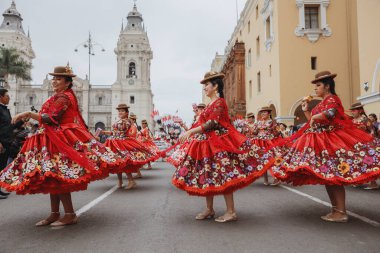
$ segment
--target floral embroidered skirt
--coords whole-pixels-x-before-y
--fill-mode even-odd
[[[373,137],[356,128],[341,129],[343,128],[335,128],[326,131],[318,132],[308,130],[300,137],[291,144],[279,147],[272,150],[275,154],[270,162],[273,166],[271,172],[276,178],[294,185],[319,184],[334,185],[339,185],[362,184],[373,180],[380,177],[380,139],[373,139]]]
[[[250,184],[262,175],[267,169],[266,165],[269,161],[261,158],[263,157],[261,148],[251,143],[250,139],[232,137],[227,134],[217,138],[219,143],[222,142],[224,148],[220,148],[218,144],[213,142],[206,134],[198,134],[190,141],[180,146],[167,160],[177,168],[172,179],[172,183],[177,187],[186,191],[189,195],[206,196],[231,193]],[[226,150],[227,145],[231,147],[231,150]],[[231,151],[236,150],[240,152]]]
[[[145,147],[151,151],[151,152],[156,154],[160,154],[161,152],[157,146],[153,141],[149,140],[145,141],[141,141],[141,142],[144,146]]]
[[[125,167],[120,167],[110,170],[110,173],[130,173],[137,172],[143,165],[156,160],[159,158],[159,154],[153,151],[137,140],[133,138],[117,138],[111,137],[105,142],[105,146],[109,148],[120,157],[124,157],[127,161]]]
[[[0,187],[4,188],[9,191],[16,191],[17,194],[31,194],[40,193],[61,194],[76,191],[85,190],[89,182],[95,180],[107,177],[109,168],[119,167],[121,163],[112,152],[94,139],[92,135],[85,130],[79,127],[75,128],[67,128],[64,130],[54,130],[54,132],[48,132],[44,127],[40,127],[35,134],[27,138],[19,154],[9,166],[0,173]],[[60,143],[56,143],[51,139],[58,139]]]

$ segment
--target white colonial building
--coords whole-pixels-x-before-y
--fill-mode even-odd
[[[95,86],[90,84],[88,79],[74,78],[74,84],[73,88],[77,96],[81,112],[90,129],[94,130],[99,127],[109,129],[112,123],[117,117],[117,112],[115,109],[119,103],[126,103],[131,107],[130,112],[136,113],[138,120],[147,119],[151,126],[153,122],[149,114],[153,111],[153,95],[151,90],[150,75],[150,67],[153,56],[146,31],[144,28],[142,15],[137,10],[136,4],[133,9],[129,14],[127,18],[128,22],[126,27],[121,30],[115,52],[117,56],[117,80],[113,85]],[[34,106],[37,110],[41,108],[42,104],[53,92],[47,76],[41,85],[32,85],[30,82],[10,76],[6,85],[11,97],[10,105],[9,107],[13,115],[17,113],[29,110]],[[0,46],[10,48],[16,48],[27,62],[31,63],[35,56],[32,46],[30,36],[23,30],[21,14],[17,11],[15,2],[13,0],[11,6],[3,14],[4,20],[0,27]]]

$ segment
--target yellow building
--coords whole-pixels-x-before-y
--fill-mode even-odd
[[[380,0],[251,0],[247,0],[244,10],[224,52],[225,60],[236,41],[245,43],[245,57],[246,111],[256,113],[261,106],[271,106],[278,121],[296,125],[302,121],[303,114],[300,108],[301,99],[305,96],[313,93],[313,87],[310,82],[319,71],[328,70],[338,74],[336,81],[336,90],[346,108],[356,101],[359,96],[372,95],[371,90],[366,93],[361,93],[361,86],[373,72],[380,55],[378,43],[380,35],[376,28],[380,25],[379,19],[380,5]],[[376,87],[375,92],[379,97],[379,82],[375,81]]]
[[[367,113],[376,113],[379,117],[380,107],[380,34],[379,30],[380,24],[380,2],[379,0],[365,0],[367,1],[356,0],[357,4],[357,17],[359,61],[358,66],[361,88],[361,95],[358,99],[361,103],[365,105],[365,109]]]

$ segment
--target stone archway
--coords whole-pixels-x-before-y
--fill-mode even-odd
[[[302,106],[300,103],[295,110],[294,113],[295,118],[294,120],[294,124],[295,126],[300,125],[307,122],[307,120],[305,116],[303,111],[302,110]],[[321,100],[315,99],[313,99],[309,104],[309,109],[312,110],[315,106],[321,102]]]
[[[271,103],[269,107],[272,109],[271,113],[272,119],[275,119],[277,116],[277,112],[275,106],[272,104]]]

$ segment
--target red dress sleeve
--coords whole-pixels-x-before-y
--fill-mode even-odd
[[[227,110],[228,112],[227,106],[224,99],[218,99],[212,104],[210,109],[211,111],[206,120],[207,120],[206,123],[202,124],[201,128],[202,126],[203,131],[210,131],[214,130],[218,128],[218,125],[222,125],[224,126],[226,121],[228,121],[228,117]]]
[[[57,94],[52,102],[49,106],[48,111],[42,114],[41,117],[41,123],[58,125],[60,121],[60,120],[67,109],[71,106],[71,102],[69,97],[65,94]]]

